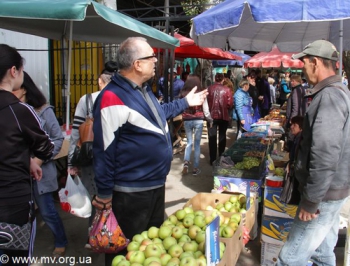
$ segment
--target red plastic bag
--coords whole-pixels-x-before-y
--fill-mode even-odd
[[[96,215],[95,215],[89,235],[89,243],[91,246],[93,251],[101,253],[117,253],[126,247],[130,241],[125,236],[120,227],[112,210],[113,209],[107,210],[96,210]]]

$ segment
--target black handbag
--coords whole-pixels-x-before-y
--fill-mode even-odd
[[[286,170],[286,172],[284,176],[283,185],[282,191],[280,197],[280,201],[284,203],[289,204],[298,205],[300,201],[300,193],[298,190],[299,183],[295,176],[294,165],[290,164],[288,174]]]
[[[86,119],[79,127],[79,132],[80,138],[74,150],[73,155],[71,161],[72,165],[77,166],[87,166],[92,165],[93,155],[93,119],[90,115],[93,105],[92,97],[90,93],[86,95],[86,104],[87,110]]]

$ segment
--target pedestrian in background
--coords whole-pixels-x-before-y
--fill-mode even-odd
[[[202,105],[189,107],[182,114],[182,119],[183,119],[187,142],[185,150],[184,159],[184,163],[182,173],[187,175],[188,169],[191,161],[192,145],[194,149],[193,165],[193,169],[192,174],[196,177],[201,171],[199,165],[201,149],[200,148],[200,142],[202,137],[203,125],[203,120],[206,120],[208,125],[211,127],[213,120],[210,115],[207,99],[205,99]],[[198,91],[202,91],[201,81],[199,77],[195,75],[189,75],[180,93],[180,98],[186,97],[189,92],[196,86]]]
[[[40,120],[41,125],[54,144],[54,148],[52,156],[49,160],[44,161],[36,157],[33,158],[42,169],[42,180],[33,182],[34,196],[35,201],[38,207],[43,220],[54,235],[54,248],[52,255],[56,257],[63,256],[65,255],[65,249],[68,242],[65,232],[64,226],[62,221],[55,206],[53,193],[58,190],[57,173],[56,165],[53,159],[60,152],[64,138],[63,134],[51,105],[47,104],[47,99],[36,85],[28,73],[24,71],[24,80],[22,86],[17,90],[13,92],[20,101],[28,104],[33,107]]]
[[[229,114],[230,110],[232,114],[233,98],[231,90],[227,87],[223,85],[224,77],[223,73],[217,73],[215,76],[215,83],[208,88],[208,103],[211,116],[213,119],[213,135],[208,135],[209,139],[209,143],[210,163],[211,164],[224,152],[226,145],[226,134],[228,127],[231,114]]]
[[[304,118],[301,141],[295,163],[295,175],[300,184],[301,201],[286,241],[281,250],[277,262],[277,266],[286,265],[306,265],[309,259],[319,265],[336,265],[336,258],[333,250],[337,243],[340,217],[340,211],[350,191],[350,116],[350,91],[341,83],[341,77],[336,74],[339,54],[334,45],[326,40],[318,40],[306,46],[301,53],[293,55],[292,59],[299,59],[304,62],[303,71],[310,84],[314,86],[309,97],[313,98]]]

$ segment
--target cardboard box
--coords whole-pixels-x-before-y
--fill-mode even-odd
[[[282,203],[279,199],[280,195],[282,191],[282,188],[276,187],[271,187],[265,186],[264,193],[263,210],[263,214],[265,215],[277,217],[292,218],[294,218],[296,214],[298,206],[296,205]]]
[[[292,225],[294,219],[288,218],[275,217],[264,215],[263,214],[261,229],[261,240],[265,242],[266,243],[268,243],[276,245],[283,245],[286,240]]]
[[[227,253],[227,265],[232,265],[230,266],[236,265],[236,261],[237,262],[244,245],[243,242],[243,231],[242,224],[240,224],[235,233],[233,237],[229,238],[224,238],[220,237],[220,241],[225,243],[226,245],[225,253]],[[222,261],[220,261],[219,266],[221,262]]]
[[[261,266],[275,266],[277,261],[277,259],[281,249],[282,249],[283,245],[276,245],[264,242],[265,241],[261,241]],[[312,261],[309,261],[307,265],[305,266],[312,266]]]
[[[237,192],[242,193],[246,195],[250,195],[250,192],[254,192],[258,194],[259,196],[259,202],[260,202],[263,195],[262,196],[262,191],[261,187],[263,183],[262,179],[247,179],[235,177],[230,177],[214,176],[214,189],[218,191],[229,192]]]
[[[183,207],[191,207],[195,210],[206,210],[207,206],[210,206],[214,208],[219,203],[224,203],[229,200],[232,195],[233,194],[241,194],[243,193],[230,193],[232,194],[226,193],[198,193],[186,203]],[[251,204],[249,209],[245,212],[247,213],[242,213],[242,225],[247,227],[246,228],[250,231],[251,230],[255,222],[255,204]],[[250,198],[247,197],[247,202],[249,201],[250,203]],[[228,212],[228,216],[233,214]]]

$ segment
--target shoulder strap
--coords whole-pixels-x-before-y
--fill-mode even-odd
[[[86,115],[89,116],[90,116],[90,115],[92,112],[93,104],[92,97],[91,93],[87,93],[89,94],[86,94],[86,111],[87,109],[86,113],[87,111]]]

